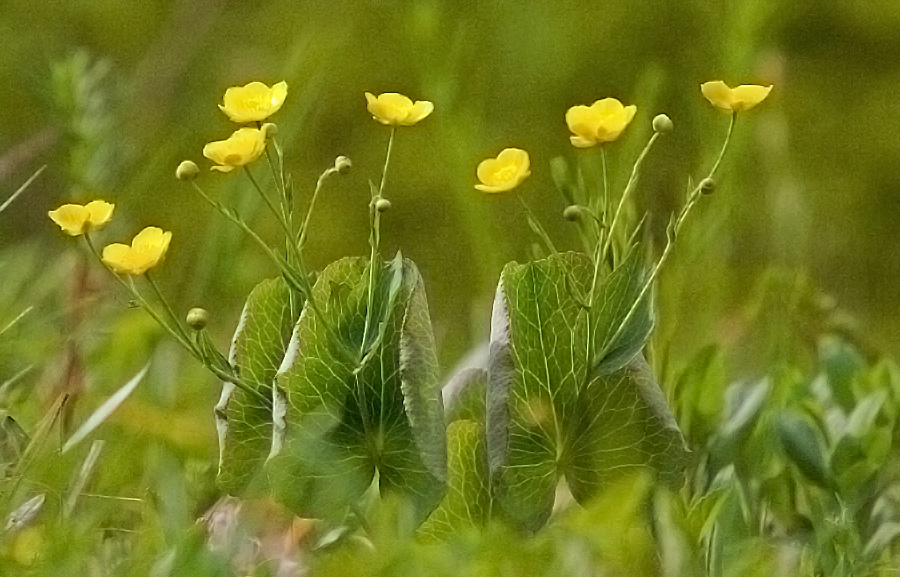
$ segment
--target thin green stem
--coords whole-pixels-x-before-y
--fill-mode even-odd
[[[375,268],[380,242],[380,214],[376,206],[378,200],[383,197],[384,190],[395,137],[396,127],[392,127],[390,133],[382,175],[377,194],[373,196],[369,203],[370,219],[370,251],[366,316],[363,337],[360,345],[359,358],[365,358],[365,350],[371,328],[374,304],[375,278]]]
[[[131,277],[129,276],[127,281],[107,264],[94,244],[89,234],[85,232],[84,236],[86,243],[91,251],[103,266],[112,276],[135,300],[154,320],[196,358],[200,358],[197,351],[188,340],[185,340],[177,330],[173,329],[170,325],[146,300],[139,292],[135,286]]]
[[[308,234],[308,230],[311,217],[316,201],[326,179],[338,171],[335,167],[331,167],[323,172],[319,177],[313,194],[305,217],[300,229],[300,234],[297,245],[300,250],[305,244]]]
[[[285,268],[284,264],[272,248],[264,241],[235,213],[230,209],[209,197],[195,182],[191,182],[192,186],[207,203],[246,233],[261,248],[286,276],[293,278],[293,272]]]
[[[603,248],[600,254],[600,259],[605,260],[608,254],[616,228],[625,205],[628,199],[636,188],[642,166],[652,147],[661,134],[655,132],[651,137],[638,157],[633,167],[631,174],[617,206],[615,213],[611,222]]]
[[[515,196],[518,200],[524,211],[530,227],[535,234],[541,239],[551,254],[559,254],[549,235],[528,205],[520,195],[516,194]]]
[[[263,199],[265,203],[276,218],[283,231],[288,239],[293,239],[293,234],[289,225],[282,214],[269,197],[263,190],[253,175],[248,166],[244,165],[244,171],[254,187]]]
[[[191,339],[172,327],[150,304],[140,293],[134,285],[133,279],[129,276],[127,281],[103,261],[100,253],[94,244],[89,234],[85,233],[84,237],[89,249],[111,275],[153,319],[159,326],[165,330],[186,350],[196,359],[215,375],[224,381],[230,382],[247,393],[258,397],[266,402],[270,402],[266,397],[251,387],[235,374],[226,372],[208,362]],[[159,298],[166,304],[169,314],[175,320],[174,314],[168,306],[159,289],[149,276],[145,275]],[[176,326],[181,327],[176,319]]]
[[[396,127],[392,127],[391,130],[387,149],[385,163],[383,168],[382,177],[378,192],[378,196],[381,197],[383,193],[385,186],[387,173],[391,157],[393,146],[396,129]]]
[[[285,241],[286,250],[291,253],[291,245],[294,241],[293,231],[295,230],[293,215],[292,199],[288,193],[285,184],[283,176],[283,166],[280,171],[276,167],[269,149],[268,144],[265,149],[265,155],[272,174],[273,181],[279,194],[281,201],[281,208],[282,218],[290,232]]]
[[[611,201],[610,194],[610,190],[608,176],[606,152],[606,148],[601,145],[600,150],[602,171],[603,189],[604,200],[603,201],[603,214],[602,221],[605,223],[609,216],[609,210]]]
[[[143,274],[158,300],[162,303],[163,307],[167,314],[172,325],[185,341],[191,344],[191,348],[197,348],[183,327],[180,320],[163,294],[154,277],[148,271]],[[196,350],[199,354],[199,349]]]
[[[737,118],[737,112],[733,112],[731,117],[729,126],[723,146],[708,176],[711,177],[716,173],[723,159],[731,138]]]
[[[630,322],[641,303],[652,287],[662,268],[668,259],[674,246],[679,233],[687,217],[702,195],[701,186],[699,183],[690,194],[687,202],[676,219],[671,220],[667,228],[667,242],[663,252],[644,284],[640,292],[616,331],[606,343],[596,360],[602,360],[609,346],[616,342]],[[726,136],[716,161],[706,178],[711,178],[719,168],[730,141],[734,128],[736,117],[736,113],[732,115]]]

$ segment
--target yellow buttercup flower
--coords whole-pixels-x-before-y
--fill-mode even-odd
[[[476,189],[484,192],[493,193],[508,191],[514,189],[526,178],[530,175],[530,160],[527,152],[517,148],[506,148],[498,154],[497,158],[489,158],[482,161],[477,168],[477,174],[480,184],[475,185]]]
[[[171,232],[165,232],[157,227],[147,227],[134,237],[130,246],[125,244],[117,243],[111,244],[105,247],[102,252],[102,261],[115,272],[120,274],[139,275],[158,265],[167,251],[171,238]]]
[[[211,169],[223,172],[229,172],[236,168],[250,163],[258,159],[265,150],[266,142],[265,130],[253,128],[242,128],[235,131],[227,140],[210,142],[204,146],[203,155],[216,163]]]
[[[701,91],[705,98],[716,107],[727,112],[737,112],[749,110],[761,103],[770,93],[772,86],[750,85],[740,85],[734,88],[730,88],[722,81],[712,81],[701,84]]]
[[[258,122],[266,119],[280,109],[287,95],[287,83],[283,81],[274,85],[270,88],[262,82],[252,82],[244,86],[227,88],[222,103],[219,107],[233,121],[239,123]]]
[[[599,143],[611,142],[616,140],[632,120],[636,112],[636,106],[632,105],[626,107],[618,100],[614,98],[607,98],[597,101],[590,106],[579,105],[571,107],[566,114],[566,121],[570,130],[574,135],[569,137],[572,145],[581,148],[591,147]]]
[[[100,230],[108,224],[113,214],[114,204],[99,200],[95,200],[85,205],[71,204],[65,204],[54,210],[48,212],[48,216],[67,234],[71,236],[78,236],[88,232]]]
[[[383,93],[377,97],[366,91],[365,96],[367,100],[367,110],[372,114],[374,119],[385,125],[398,126],[412,126],[431,114],[435,108],[431,101],[418,101],[414,102],[409,98],[399,93]]]

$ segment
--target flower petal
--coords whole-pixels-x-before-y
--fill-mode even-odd
[[[429,101],[416,101],[414,105],[411,107],[403,124],[409,126],[414,125],[431,114],[434,109],[433,103]]]
[[[111,219],[115,205],[101,200],[94,200],[84,206],[88,213],[87,223],[91,231],[95,231],[102,230],[108,223]]]
[[[740,85],[733,89],[732,93],[734,102],[733,106],[735,111],[745,111],[753,108],[766,99],[773,86],[749,85]]]
[[[67,234],[71,236],[77,236],[84,233],[90,216],[88,209],[82,205],[74,204],[65,204],[54,210],[48,212],[48,216]]]
[[[732,90],[722,81],[710,81],[701,85],[701,91],[704,97],[712,104],[718,108],[727,111],[733,111],[733,97]]]

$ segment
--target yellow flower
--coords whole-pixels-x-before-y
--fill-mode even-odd
[[[434,108],[433,102],[428,101],[418,101],[414,103],[406,96],[396,93],[383,93],[377,97],[366,91],[367,108],[375,120],[385,125],[398,126],[412,126],[431,114]]]
[[[102,252],[102,261],[118,274],[140,275],[159,264],[167,250],[171,239],[171,232],[165,232],[157,227],[147,227],[134,237],[130,246],[125,244],[117,243],[111,244],[105,247]]]
[[[722,81],[712,81],[701,84],[701,91],[705,98],[716,107],[728,112],[737,112],[749,110],[761,103],[768,95],[773,86],[749,85],[740,85],[732,89]]]
[[[591,147],[599,143],[611,142],[616,140],[632,120],[636,112],[636,106],[632,105],[626,107],[618,100],[614,98],[607,98],[597,101],[590,106],[579,105],[571,107],[566,114],[566,121],[570,131],[575,134],[569,138],[573,146],[581,148]]]
[[[258,159],[265,150],[266,142],[265,130],[253,128],[240,128],[227,139],[222,141],[216,141],[206,144],[203,150],[203,155],[216,163],[211,169],[223,172],[229,172],[236,168],[250,163]]]
[[[100,230],[108,224],[113,214],[114,204],[99,200],[95,200],[85,205],[71,204],[62,205],[58,209],[48,212],[48,216],[67,234],[71,236],[78,236],[88,232]]]
[[[527,151],[515,148],[506,148],[498,154],[497,158],[489,158],[482,161],[477,168],[477,177],[481,183],[474,185],[476,189],[485,192],[494,193],[508,191],[518,186],[524,179],[530,175],[530,160]]]
[[[270,88],[261,82],[253,82],[241,87],[232,87],[227,89],[223,98],[223,104],[218,106],[233,122],[242,123],[261,121],[269,117],[280,109],[287,95],[287,83],[283,81],[274,85]]]

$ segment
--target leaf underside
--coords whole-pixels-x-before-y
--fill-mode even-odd
[[[583,505],[619,475],[633,469],[650,467],[666,480],[678,483],[685,458],[684,440],[641,353],[653,327],[652,306],[644,298],[633,315],[628,314],[646,279],[638,250],[633,250],[615,270],[594,282],[593,264],[584,254],[568,253],[521,265],[511,262],[503,271],[494,306],[487,401],[487,446],[495,497],[502,515],[532,531],[545,523],[551,512],[559,479],[564,476],[576,500]]]
[[[432,513],[419,529],[418,533],[421,539],[427,542],[440,541],[463,530],[482,527],[489,512],[490,500],[489,481],[483,423],[461,418],[447,425],[448,480],[448,491],[441,503]]]
[[[233,341],[229,360],[240,376],[266,399],[272,398],[272,385],[283,357],[302,303],[302,298],[290,289],[282,278],[263,280],[250,292]],[[215,411],[220,437],[220,457],[218,481],[222,488],[232,494],[256,493],[263,488],[265,479],[260,473],[262,465],[269,452],[272,439],[272,407],[257,397],[226,383]]]
[[[346,258],[329,265],[319,276],[313,289],[314,299],[333,332],[329,332],[318,315],[306,307],[296,327],[291,347],[296,349],[292,364],[277,379],[286,401],[285,428],[282,449],[267,462],[275,496],[302,516],[337,518],[371,485],[377,471],[381,493],[394,492],[412,499],[422,520],[437,505],[446,489],[446,442],[435,348],[422,279],[412,262],[398,258],[376,269],[372,327],[365,331],[369,272],[366,259]]]

